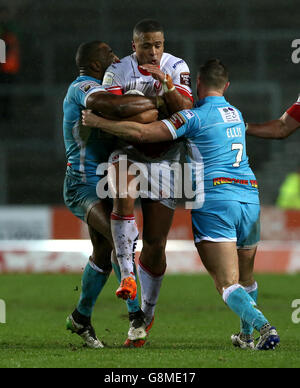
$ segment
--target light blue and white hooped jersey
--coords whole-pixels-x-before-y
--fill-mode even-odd
[[[68,173],[77,177],[89,184],[97,184],[99,177],[96,173],[99,164],[107,162],[111,153],[115,148],[115,138],[105,133],[99,129],[83,126],[81,122],[81,111],[86,108],[86,103],[87,99],[92,93],[99,92],[106,92],[100,81],[92,77],[86,76],[80,76],[71,84],[69,88],[63,104],[64,114],[63,127],[65,148],[68,162]]]
[[[246,151],[245,126],[241,112],[226,101],[224,97],[212,96],[199,101],[192,110],[184,110],[174,114],[171,118],[164,120],[174,139],[185,137],[187,150],[187,160],[193,171],[192,177],[193,183],[193,188],[197,194],[198,209],[203,205],[204,201],[217,200],[215,201],[230,200],[259,204],[259,196],[256,178],[250,167]]]

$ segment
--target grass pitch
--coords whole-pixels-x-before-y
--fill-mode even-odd
[[[41,275],[0,275],[0,298],[6,301],[6,324],[0,324],[0,368],[86,368],[240,368],[300,368],[300,324],[292,323],[292,301],[300,298],[300,275],[260,275],[256,277],[259,284],[259,306],[272,324],[276,326],[281,337],[281,345],[274,351],[262,352],[237,350],[231,345],[230,336],[239,329],[239,319],[226,306],[216,291],[212,281],[208,275],[170,275],[165,277],[157,310],[156,319],[146,346],[140,349],[125,349],[121,347],[127,335],[128,325],[125,303],[117,299],[114,294],[117,284],[116,277],[112,275],[98,301],[94,312],[93,323],[97,334],[107,345],[106,349],[92,350],[83,347],[81,339],[76,335],[65,330],[65,318],[75,307],[80,294],[81,275]]]

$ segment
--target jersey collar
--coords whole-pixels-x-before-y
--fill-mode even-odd
[[[196,104],[195,107],[199,107],[205,104],[206,103],[227,103],[227,102],[224,96],[208,96],[203,99],[199,100]]]
[[[76,80],[76,81],[80,81],[89,80],[99,83],[101,85],[102,85],[102,81],[93,77],[89,76],[85,76],[85,75],[83,76],[78,76]]]

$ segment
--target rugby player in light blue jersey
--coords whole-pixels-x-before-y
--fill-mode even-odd
[[[121,119],[125,117],[143,122],[150,122],[157,119],[156,100],[138,96],[118,96],[108,93],[102,85],[101,81],[108,66],[118,59],[107,44],[99,41],[94,41],[80,45],[76,55],[76,63],[80,73],[79,77],[71,84],[64,100],[64,114],[63,129],[67,160],[67,168],[64,186],[64,196],[65,204],[73,214],[88,224],[90,236],[93,247],[93,252],[83,274],[82,281],[82,290],[77,308],[67,319],[67,328],[83,338],[88,347],[95,348],[103,348],[103,343],[99,341],[91,324],[91,316],[96,301],[111,272],[111,257],[113,249],[113,242],[110,227],[110,217],[112,210],[112,203],[107,200],[100,200],[97,194],[97,185],[103,177],[97,173],[97,167],[103,163],[107,163],[110,155],[117,146],[116,138],[96,128],[84,127],[81,122],[81,110],[87,108],[100,112],[106,117]]]
[[[129,122],[115,122],[95,116],[89,111],[83,111],[83,123],[87,125],[99,126],[109,133],[122,138],[143,142],[160,142],[185,137],[186,141],[186,153],[192,172],[193,183],[196,190],[196,199],[192,207],[192,220],[195,243],[202,261],[214,280],[217,289],[230,309],[241,318],[241,332],[231,338],[234,345],[243,348],[255,348],[259,350],[274,349],[279,342],[279,337],[276,330],[256,307],[258,291],[253,275],[254,262],[260,235],[260,211],[259,196],[256,179],[249,165],[245,141],[245,125],[240,111],[228,103],[223,96],[229,85],[228,71],[219,60],[211,60],[201,67],[197,79],[197,92],[199,100],[194,109],[180,111],[168,119],[145,125]],[[253,336],[254,328],[260,332],[260,338],[255,347]]]

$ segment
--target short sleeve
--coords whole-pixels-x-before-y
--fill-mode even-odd
[[[106,92],[105,88],[101,85],[98,83],[94,81],[86,80],[88,81],[83,81],[78,83],[74,85],[74,92],[75,100],[77,104],[86,107],[87,98],[92,94],[100,91],[105,92]]]
[[[174,114],[168,119],[162,120],[168,128],[172,135],[174,140],[179,139],[177,138],[184,137],[189,138],[194,136],[195,129],[200,128],[200,121],[192,110],[184,110]]]
[[[103,85],[108,92],[115,94],[122,95],[123,93],[123,87],[119,73],[119,66],[115,65],[111,65],[107,70],[104,76],[103,81]]]
[[[193,98],[191,86],[191,80],[190,71],[188,66],[184,60],[179,60],[178,62],[173,65],[173,69],[174,69],[171,75],[172,77],[173,83],[177,90],[182,94],[188,97],[193,101]]]

